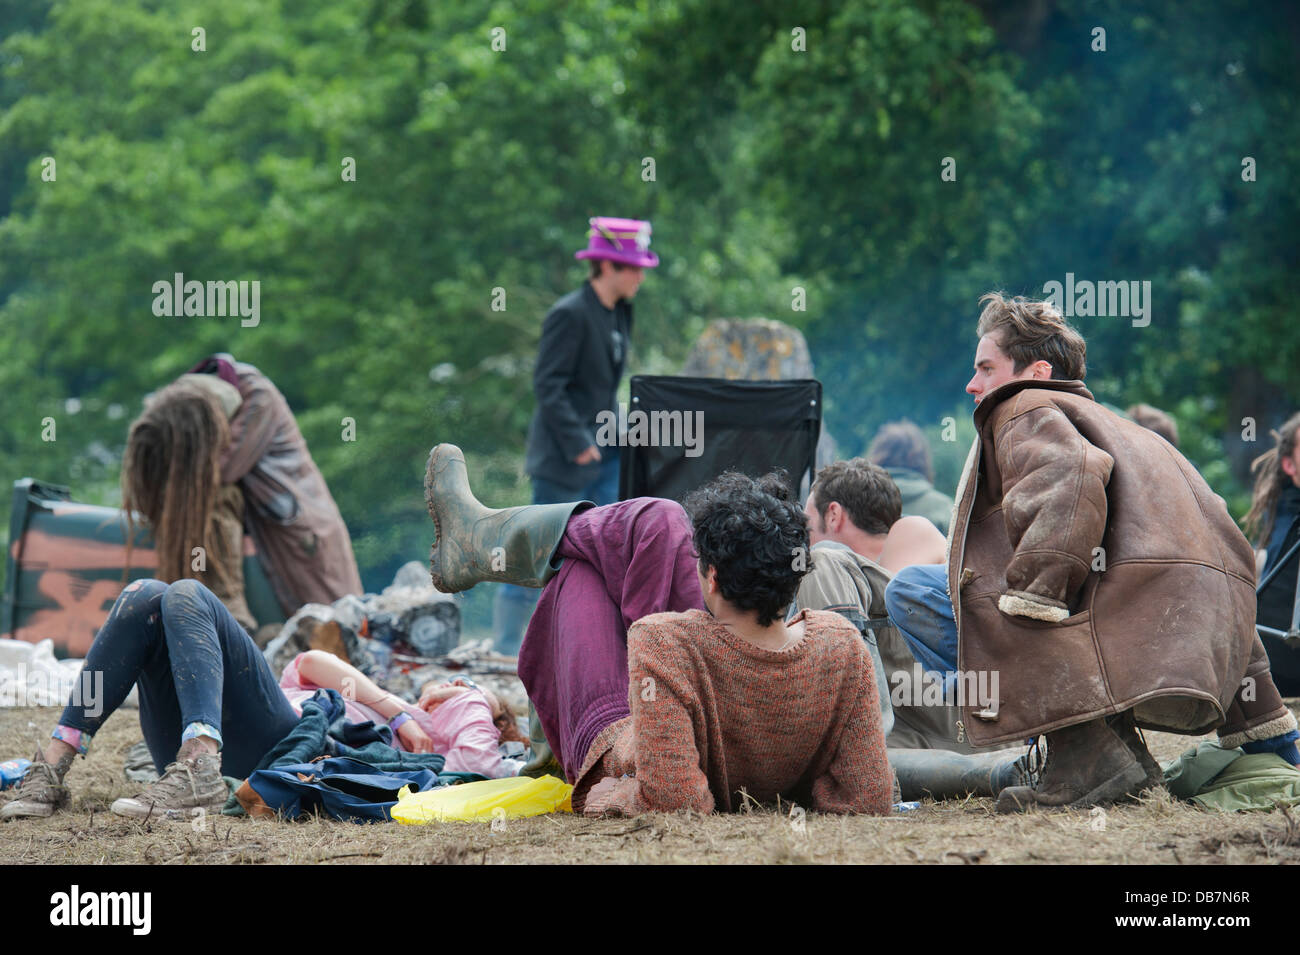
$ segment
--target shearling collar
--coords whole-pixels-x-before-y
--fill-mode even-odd
[[[997,405],[1013,395],[1028,388],[1036,388],[1045,390],[1065,392],[1092,400],[1096,400],[1081,380],[1060,380],[1027,379],[1009,382],[998,387],[980,402],[974,410],[974,423],[977,430],[981,429],[984,423]]]

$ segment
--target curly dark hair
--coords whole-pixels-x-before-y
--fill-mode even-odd
[[[702,570],[714,567],[723,598],[741,610],[757,611],[759,626],[767,626],[782,617],[795,596],[801,579],[811,566],[807,520],[790,487],[784,471],[776,471],[756,479],[737,472],[726,472],[688,496],[683,504],[694,525],[693,542]]]

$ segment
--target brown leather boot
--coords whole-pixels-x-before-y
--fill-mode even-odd
[[[1148,789],[1164,785],[1163,769],[1151,755],[1138,731],[1135,718],[1132,709],[1107,719],[1108,725],[1123,741],[1142,767],[1147,776],[1142,788]]]
[[[1146,787],[1147,771],[1118,734],[1108,726],[1106,719],[1098,719],[1047,733],[1047,761],[1039,783],[1032,787],[1020,786],[1007,788],[999,795],[995,807],[1001,813],[1023,812],[1030,806],[1083,808],[1095,805],[1105,805],[1136,795]]]
[[[431,574],[434,587],[444,593],[460,592],[486,580],[541,588],[559,569],[553,559],[571,516],[579,508],[595,506],[588,502],[525,506],[498,510],[488,509],[475,498],[470,489],[463,454],[456,446],[442,443],[431,450],[426,471],[425,498],[429,513],[435,524],[437,539],[431,550]]]

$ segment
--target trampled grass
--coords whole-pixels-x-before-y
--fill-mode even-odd
[[[1159,792],[1136,805],[1109,808],[1103,817],[1085,812],[1037,812],[1015,817],[997,816],[987,798],[923,804],[921,809],[887,818],[843,817],[761,809],[735,815],[649,814],[635,818],[594,820],[563,814],[513,821],[494,831],[488,824],[360,825],[317,819],[298,823],[209,816],[201,822],[129,822],[107,812],[112,800],[138,791],[121,773],[125,750],[140,737],[136,710],[124,709],[108,719],[85,762],[79,760],[67,778],[74,797],[71,809],[44,820],[0,823],[0,863],[311,864],[684,863],[886,863],[890,864],[1119,863],[1196,864],[1300,862],[1300,826],[1285,811],[1229,815],[1200,811]],[[29,756],[37,739],[46,737],[60,711],[56,708],[0,709],[0,757]],[[1192,743],[1187,737],[1147,734],[1157,759],[1170,759]]]

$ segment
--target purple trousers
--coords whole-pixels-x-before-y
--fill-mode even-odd
[[[593,740],[606,727],[630,714],[626,629],[637,620],[652,613],[704,608],[698,580],[689,519],[677,502],[654,498],[639,498],[580,512],[571,517],[557,553],[564,561],[556,576],[546,584],[526,632],[518,660],[518,671],[552,750],[571,782],[575,780]]]

